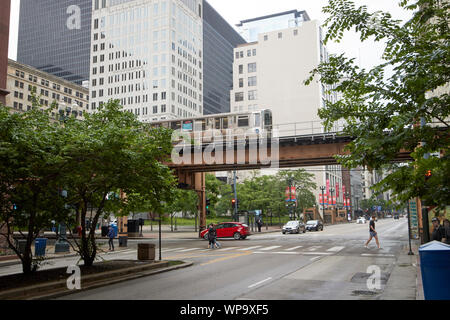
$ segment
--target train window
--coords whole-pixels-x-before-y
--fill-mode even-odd
[[[267,112],[267,110],[264,115],[264,120],[265,126],[271,126],[272,124],[272,116],[271,112]]]
[[[222,118],[222,128],[224,129],[228,129],[228,118],[226,117],[224,118]]]
[[[203,120],[199,120],[195,121],[195,131],[205,131],[206,129],[206,122],[203,118]]]
[[[216,118],[215,121],[215,129],[220,130],[221,128],[221,120],[220,118]]]
[[[238,119],[238,127],[248,127],[249,125],[249,117],[247,116],[239,116]]]
[[[260,127],[261,125],[261,115],[258,113],[256,113],[254,114],[255,118],[255,127]]]
[[[181,122],[177,121],[173,122],[171,124],[171,129],[175,130],[179,130],[181,127]]]

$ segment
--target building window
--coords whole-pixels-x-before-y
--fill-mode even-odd
[[[158,106],[153,106],[153,114],[157,114],[158,112]]]
[[[280,33],[282,32],[278,33],[278,39],[282,39],[282,33]]]
[[[294,36],[297,36],[298,35],[298,31],[296,28],[294,31]]]
[[[235,93],[235,102],[239,102],[244,100],[244,93],[242,92],[237,92],[239,93]]]
[[[251,90],[253,91],[249,91],[248,96],[249,100],[257,100],[257,91],[255,90]]]
[[[248,64],[248,73],[251,73],[256,72],[256,63],[252,63]]]
[[[256,56],[256,49],[253,49],[252,51],[252,55],[255,56]]]
[[[257,84],[257,78],[256,76],[254,77],[249,77],[248,80],[248,85],[249,87],[256,86]]]
[[[245,79],[241,78],[239,80],[239,88],[243,88],[244,86],[244,80]]]
[[[243,74],[243,65],[239,65],[239,74]]]
[[[264,41],[267,41],[268,39],[268,35],[264,35]]]

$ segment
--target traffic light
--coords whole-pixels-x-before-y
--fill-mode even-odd
[[[428,181],[432,176],[432,172],[431,170],[427,170],[425,174],[425,180]]]
[[[210,200],[208,199],[206,199],[206,210],[209,210],[210,202]]]
[[[234,209],[236,205],[236,199],[233,199],[231,200],[232,204],[232,208]]]

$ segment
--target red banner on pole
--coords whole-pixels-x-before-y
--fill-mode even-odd
[[[339,185],[340,184],[336,183],[336,189],[335,187],[336,191],[336,198],[339,198]]]

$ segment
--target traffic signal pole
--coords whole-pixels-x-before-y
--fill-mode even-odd
[[[238,210],[237,206],[238,201],[237,198],[237,190],[236,186],[237,180],[237,174],[235,169],[234,172],[234,185],[233,183],[234,189],[234,197],[235,201],[234,212],[234,216],[235,222],[238,222]]]

